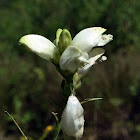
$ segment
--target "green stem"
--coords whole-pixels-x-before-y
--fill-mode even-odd
[[[15,120],[10,114],[8,111],[3,111],[8,114],[14,122],[16,126],[17,126],[19,130],[22,134],[25,139],[25,140],[29,140],[28,139],[18,124]]]
[[[63,92],[63,96],[64,98],[62,110],[64,110],[65,107],[69,96],[72,94],[75,95],[75,90],[72,83],[65,80],[63,80],[61,85]],[[59,133],[61,129],[61,121],[58,120],[57,113],[52,112],[52,113],[54,116],[56,120],[56,124],[54,132],[54,136],[53,140],[57,140],[58,138]],[[66,135],[66,140],[74,140],[74,138],[68,137]]]
[[[61,122],[57,124],[56,125],[54,133],[54,137],[53,140],[58,140],[58,138],[61,128]]]
[[[57,140],[59,135],[59,133],[61,129],[61,122],[59,122],[57,115],[57,113],[52,112],[52,113],[54,116],[56,120],[56,126],[55,127],[53,140]]]

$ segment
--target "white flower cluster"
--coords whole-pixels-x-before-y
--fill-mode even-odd
[[[55,58],[57,58],[58,65],[59,65],[61,70],[64,71],[68,71],[72,73],[78,72],[80,74],[85,75],[93,64],[95,64],[98,59],[105,53],[105,50],[100,47],[105,45],[113,39],[113,36],[109,34],[108,35],[104,34],[103,33],[107,30],[101,27],[90,27],[92,28],[88,28],[84,29],[77,34],[73,39],[72,41],[70,40],[69,46],[67,46],[61,51],[62,49],[43,36],[39,35],[32,34],[23,36],[20,40],[20,43],[24,45],[29,49],[44,59],[52,61]],[[62,31],[60,31],[57,41],[63,32],[64,31]],[[57,57],[57,56],[60,51],[60,57]],[[67,39],[65,36],[63,37]],[[62,42],[61,44],[59,43],[61,46]]]
[[[69,77],[71,77],[71,79],[69,83],[71,82],[74,90],[78,88],[79,87],[81,83],[80,78],[84,76],[88,71],[92,65],[96,64],[97,60],[102,61],[100,62],[104,61],[108,58],[107,57],[102,55],[106,52],[105,51],[101,46],[105,45],[113,39],[113,36],[109,34],[108,35],[104,34],[103,33],[107,30],[101,27],[93,27],[82,30],[72,39],[71,36],[68,30],[64,29],[65,30],[59,29],[57,30],[56,37],[54,43],[42,36],[33,34],[23,36],[20,40],[20,43],[24,45],[27,48],[41,57],[52,62],[56,67],[59,72],[63,75],[66,81],[68,81]],[[74,137],[78,140],[82,138],[84,127],[84,110],[81,104],[75,95],[70,95],[68,99],[66,106],[63,112],[61,120],[62,128],[63,131],[67,136]]]

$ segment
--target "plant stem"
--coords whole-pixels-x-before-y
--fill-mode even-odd
[[[53,140],[58,140],[59,133],[61,129],[61,122],[57,124],[56,123],[55,133],[54,131],[54,136]]]
[[[15,120],[10,114],[8,111],[3,111],[8,114],[14,122],[16,126],[17,126],[19,130],[22,134],[25,139],[25,140],[29,140],[28,139],[18,124]]]

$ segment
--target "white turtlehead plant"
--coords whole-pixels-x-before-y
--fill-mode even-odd
[[[68,100],[62,115],[61,120],[61,124],[62,130],[67,136],[72,137],[77,139],[75,140],[80,140],[83,135],[84,127],[84,114],[83,116],[84,110],[82,106],[76,96],[72,95],[70,96],[69,96]]]
[[[43,58],[50,61],[57,58],[58,59],[57,61],[59,66],[62,71],[69,71],[67,72],[73,73],[77,72],[82,75],[85,75],[88,71],[92,65],[94,65],[99,58],[105,53],[105,50],[101,47],[105,45],[113,39],[113,36],[109,34],[102,34],[107,30],[101,27],[90,27],[92,28],[87,28],[80,31],[72,40],[71,37],[72,36],[68,37],[70,43],[66,44],[66,46],[62,50],[61,45],[63,46],[63,41],[61,44],[59,41],[59,37],[63,31],[60,31],[57,39],[56,40],[60,43],[57,43],[61,46],[59,47],[46,38],[40,35],[31,34],[23,36],[20,40],[19,42],[38,55]],[[66,37],[66,41],[67,39],[67,34],[65,35],[64,33],[64,41]],[[60,53],[60,57],[57,57],[58,53]]]
[[[72,39],[70,34],[68,30],[66,29],[58,29],[56,33],[56,39],[52,42],[46,38],[40,35],[31,34],[23,36],[20,40],[19,42],[31,51],[35,53],[41,57],[52,62],[56,67],[56,68],[61,74],[64,78],[65,80],[62,81],[62,86],[64,98],[65,98],[69,97],[64,110],[61,117],[61,124],[59,127],[60,121],[57,125],[56,130],[57,133],[55,133],[56,137],[55,138],[57,139],[61,126],[64,133],[67,138],[66,139],[66,140],[73,139],[79,140],[82,138],[84,129],[84,110],[81,104],[75,95],[76,94],[75,90],[81,86],[81,79],[88,71],[91,67],[91,66],[95,64],[99,61],[101,62],[106,60],[107,58],[108,57],[102,55],[106,52],[105,51],[103,47],[102,47],[112,40],[113,40],[113,36],[110,34],[102,34],[107,30],[101,27],[90,27],[92,28],[87,28],[82,30]],[[91,101],[94,99],[88,99],[90,100],[85,100],[85,102]],[[73,92],[72,95],[68,95],[72,92]],[[58,118],[55,116],[57,118],[56,120],[58,123]]]

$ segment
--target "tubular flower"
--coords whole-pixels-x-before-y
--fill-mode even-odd
[[[38,55],[43,58],[47,60],[49,60],[54,57],[55,53],[56,52],[58,51],[57,47],[49,40],[46,38],[40,35],[30,34],[31,35],[26,35],[22,37],[22,38],[18,41],[30,50]]]
[[[76,94],[75,90],[79,88],[81,85],[81,78],[88,72],[92,65],[96,64],[98,60],[102,62],[102,61],[106,61],[107,57],[102,55],[106,52],[105,51],[102,47],[112,40],[113,40],[113,36],[109,34],[102,34],[107,30],[101,27],[90,27],[92,28],[87,28],[81,31],[72,39],[70,32],[66,29],[58,29],[56,33],[56,38],[53,43],[49,40],[43,36],[39,35],[32,34],[23,36],[20,40],[19,39],[20,44],[24,45],[27,49],[33,52],[39,56],[43,58],[52,62],[56,67],[56,68],[61,74],[64,78],[62,82],[61,87],[62,87],[65,99],[69,96],[68,100],[64,110],[61,117],[61,125],[58,122],[58,118],[55,116],[56,117],[57,125],[56,127],[59,134],[60,129],[60,125],[61,127],[62,125],[62,130],[66,136],[66,137],[70,138],[68,137],[76,138],[76,140],[80,140],[82,138],[84,129],[84,110],[81,104],[75,95]],[[86,101],[86,102],[91,101],[93,100],[91,99],[87,100]],[[71,96],[68,95],[70,95],[71,92]],[[58,137],[58,135],[55,136]]]
[[[67,103],[62,115],[61,120],[61,124],[63,132],[68,136],[74,137],[78,140],[81,139],[82,135],[83,135],[84,125],[84,114],[83,116],[84,111],[82,106],[77,98],[78,97],[71,95],[73,96],[69,96]]]
[[[97,59],[99,59],[105,52],[106,51],[102,48],[98,48],[105,45],[113,39],[113,36],[109,34],[108,35],[104,34],[103,33],[107,30],[101,27],[90,27],[92,28],[87,28],[79,32],[72,40],[69,31],[65,29],[64,30],[60,29],[57,30],[56,38],[53,44],[51,41],[44,37],[40,35],[30,34],[31,35],[26,35],[21,38],[19,42],[25,46],[27,48],[41,57],[47,60],[51,61],[61,69],[61,71],[68,71],[69,73],[73,73],[77,72],[82,75],[85,75],[93,64],[95,64]]]
[[[59,63],[62,70],[67,70],[73,72],[77,71],[78,69],[78,73],[85,75],[92,65],[95,64],[96,60],[100,58],[105,52],[106,51],[102,48],[94,48],[96,47],[105,45],[113,39],[113,36],[109,34],[110,35],[101,35],[107,30],[101,27],[91,27],[93,28],[88,28],[81,31],[74,37],[72,41],[70,46],[66,48],[62,55],[61,55]]]

